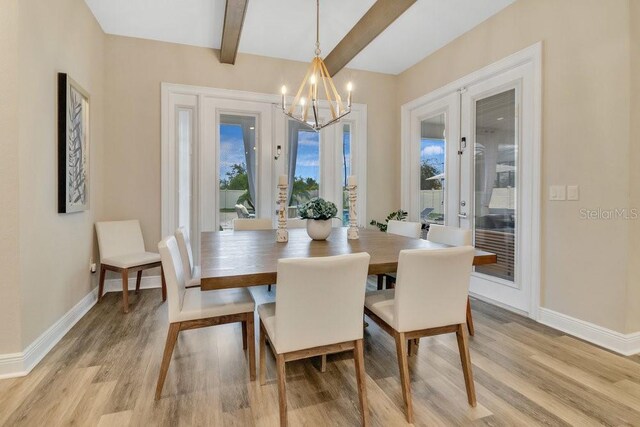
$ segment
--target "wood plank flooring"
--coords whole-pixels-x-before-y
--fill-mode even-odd
[[[278,401],[275,365],[272,355],[267,353],[267,386],[248,380],[248,361],[243,349],[240,323],[180,333],[160,402],[154,401],[154,391],[168,326],[166,304],[161,303],[159,288],[130,296],[130,314],[121,313],[122,294],[111,293],[95,306],[27,377],[0,381],[0,426],[278,426]],[[470,343],[479,406],[468,407],[455,335],[421,339],[418,355],[410,359],[410,374],[416,425],[444,426],[461,425],[505,426],[528,425],[577,426],[606,425],[615,426],[640,425],[640,357],[622,357],[483,302],[472,300],[476,332]],[[287,377],[289,418],[291,425],[324,426],[357,426],[360,422],[355,375],[352,358],[341,354],[328,356],[327,373],[319,372],[319,358],[287,363]],[[394,341],[371,321],[365,332],[365,366],[371,425],[376,426],[406,426]],[[258,303],[272,301],[275,293],[260,287],[251,288]]]

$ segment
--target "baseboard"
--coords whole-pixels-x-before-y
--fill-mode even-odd
[[[530,317],[527,312],[521,310],[502,303],[496,300],[472,292],[468,292],[471,297],[487,303],[496,306],[524,317]]]
[[[161,287],[161,279],[159,275],[157,276],[143,276],[141,280],[141,289],[152,289]],[[118,278],[105,280],[104,289],[104,293],[113,292],[122,292],[122,280]],[[134,274],[134,277],[129,277],[128,282],[128,290],[135,290],[136,278]]]
[[[640,332],[625,334],[605,328],[601,326],[582,320],[545,308],[540,308],[538,321],[541,323],[551,327],[623,355],[628,356],[635,354],[640,353]]]
[[[26,348],[23,352],[10,354],[0,355],[0,379],[24,376],[28,374],[66,334],[97,302],[97,289],[93,289],[70,310]]]
[[[0,380],[8,378],[18,377],[27,375],[29,373],[24,370],[23,353],[12,353],[8,354],[4,354],[0,355]]]

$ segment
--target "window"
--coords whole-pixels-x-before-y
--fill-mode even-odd
[[[351,156],[351,124],[344,124],[342,127],[342,169],[340,175],[341,175],[342,197],[342,213],[341,217],[343,226],[348,226],[349,222],[349,204],[347,186],[349,176],[352,175]]]
[[[193,187],[192,182],[192,117],[191,119],[192,111],[189,109],[178,109],[177,113],[178,115],[177,119],[178,123],[177,129],[178,133],[177,138],[179,164],[178,162],[178,201],[179,205],[178,212],[178,222],[179,226],[184,227],[191,233],[191,218],[192,210],[191,208]]]
[[[256,187],[256,118],[252,116],[226,115],[220,115],[219,139],[220,143],[219,192],[220,197],[219,204],[220,225],[221,229],[232,229],[234,218],[255,218],[257,196]]]
[[[293,218],[298,217],[298,207],[313,198],[319,196],[320,188],[320,133],[309,130],[305,126],[293,121],[289,121],[289,208],[288,217]]]
[[[189,227],[196,266],[199,262],[200,233],[230,229],[236,217],[271,219],[275,223],[278,176],[289,175],[292,206],[288,213],[292,217],[297,216],[297,205],[315,196],[320,196],[336,204],[339,212],[343,212],[344,161],[343,147],[350,158],[346,173],[358,176],[358,222],[360,226],[366,225],[366,156],[367,109],[365,105],[354,104],[347,121],[327,127],[317,134],[303,124],[292,121],[272,106],[281,100],[278,95],[255,93],[162,83],[161,132],[162,138],[161,167],[162,209],[161,218],[163,235],[172,234],[179,225]],[[330,113],[328,106],[320,101],[320,115],[326,118]],[[335,225],[341,223],[342,219],[335,219]],[[342,146],[342,141],[348,141],[347,147]]]
[[[446,151],[445,132],[445,112],[438,115],[421,121],[420,150],[420,219],[424,223],[444,224],[445,216],[445,155]]]
[[[511,89],[476,101],[475,118],[476,129],[474,165],[475,173],[475,209],[474,234],[476,247],[498,254],[498,262],[492,265],[476,267],[474,271],[514,282],[516,265],[515,258],[517,219],[518,214],[516,201],[517,175],[517,153],[518,147],[516,105],[516,89]]]

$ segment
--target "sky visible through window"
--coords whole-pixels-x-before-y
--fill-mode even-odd
[[[438,171],[438,174],[444,172],[445,152],[445,141],[441,139],[421,139],[421,162],[426,161]]]
[[[226,179],[227,173],[231,171],[232,164],[246,164],[241,126],[236,125],[220,124],[220,180]],[[314,132],[300,130],[296,170],[296,177],[311,178],[319,183],[320,163],[320,155],[319,134]],[[347,177],[350,173],[350,132],[343,132],[343,141],[345,145],[345,149],[347,169]]]
[[[351,153],[350,155],[351,147],[351,137],[350,128],[348,124],[343,127],[343,170],[342,185],[347,187],[347,182],[348,178],[351,174]]]
[[[307,131],[299,131],[298,138],[298,150],[296,164],[296,169],[295,173],[296,177],[312,178],[317,182],[319,182],[320,159],[319,146],[320,137],[319,133]]]
[[[246,166],[246,159],[244,149],[244,145],[241,126],[237,125],[221,124],[220,127],[220,180],[223,180],[227,178],[227,174],[231,169],[232,165],[239,164]]]

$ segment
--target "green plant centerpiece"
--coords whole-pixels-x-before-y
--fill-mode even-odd
[[[337,208],[335,204],[318,197],[315,197],[310,200],[298,208],[298,213],[301,218],[307,220],[307,224],[306,226],[308,235],[314,240],[326,240],[330,235],[332,227],[332,219],[336,218]]]
[[[396,220],[401,221],[405,220],[408,214],[407,212],[402,210],[398,210],[389,214],[385,220],[385,222],[379,222],[373,219],[370,223],[370,225],[373,225],[379,228],[380,231],[385,232],[387,231],[388,223],[391,220]]]

